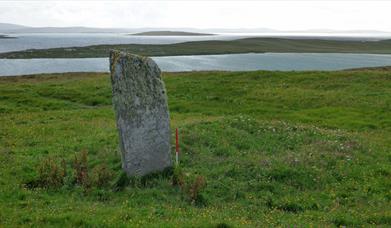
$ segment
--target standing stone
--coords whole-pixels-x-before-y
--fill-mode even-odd
[[[114,109],[116,113],[117,125],[119,132],[120,145],[122,154],[122,165],[125,172],[131,176],[140,176],[157,171],[161,171],[171,166],[169,113],[168,109],[166,93],[164,83],[161,78],[161,72],[158,66],[152,59],[118,51],[112,51],[110,54],[110,66]]]

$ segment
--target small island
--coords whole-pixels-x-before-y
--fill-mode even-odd
[[[149,31],[147,32],[143,32],[132,34],[129,35],[142,36],[208,36],[213,35],[215,34],[199,33],[188,32],[178,31]]]
[[[8,35],[1,35],[0,33],[0,39],[13,39],[17,37],[6,36]]]

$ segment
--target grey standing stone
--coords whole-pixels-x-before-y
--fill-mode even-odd
[[[169,114],[166,93],[164,83],[161,78],[161,72],[158,66],[152,59],[118,51],[112,51],[110,54],[110,66],[114,109],[116,113],[117,127],[119,131],[120,145],[122,153],[122,165],[125,172],[131,176],[142,176],[149,173],[157,171],[161,171],[172,165],[170,150],[170,135]]]

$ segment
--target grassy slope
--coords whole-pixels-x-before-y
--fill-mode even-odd
[[[208,185],[203,194],[208,202],[204,207],[195,207],[182,199],[179,190],[171,186],[169,180],[164,178],[152,179],[145,187],[129,187],[119,193],[106,189],[94,189],[86,194],[79,188],[63,188],[59,190],[31,190],[24,188],[22,184],[36,177],[36,166],[42,158],[49,156],[63,157],[70,163],[75,153],[85,149],[89,151],[89,168],[105,162],[118,173],[120,169],[117,134],[111,102],[110,80],[106,74],[80,74],[48,75],[37,77],[20,77],[0,78],[0,211],[0,226],[35,225],[62,225],[75,226],[86,225],[116,226],[128,224],[143,226],[151,225],[208,226],[223,223],[238,226],[294,225],[302,226],[311,224],[320,226],[337,225],[391,225],[391,157],[390,153],[391,147],[391,71],[366,70],[360,71],[326,72],[245,72],[230,73],[214,72],[165,74],[164,78],[168,92],[172,124],[181,130],[182,164],[185,172],[198,173],[207,177]]]
[[[164,56],[187,55],[217,54],[244,53],[285,52],[291,52],[300,53],[304,52],[315,53],[366,53],[391,54],[391,40],[373,41],[346,41],[311,39],[293,39],[271,38],[249,38],[230,41],[197,41],[173,44],[159,45],[124,44],[122,45],[99,45],[83,47],[59,48],[36,50],[31,50],[16,52],[0,53],[0,58],[75,58],[98,57],[107,57],[110,50],[115,49],[122,50],[137,54],[148,56]]]

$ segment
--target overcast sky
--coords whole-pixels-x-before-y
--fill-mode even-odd
[[[0,23],[13,23],[34,26],[78,26],[101,27],[125,27],[129,28],[152,27],[226,28],[268,28],[286,30],[319,29],[356,30],[376,30],[391,31],[391,1],[265,1],[162,1],[43,1],[0,1]]]

